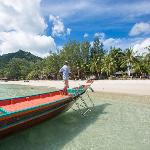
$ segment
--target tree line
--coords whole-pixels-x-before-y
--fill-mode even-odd
[[[131,76],[133,73],[135,77],[139,77],[143,75],[146,76],[150,75],[150,46],[145,48],[148,50],[148,54],[139,55],[134,52],[132,48],[128,48],[124,50],[120,48],[110,47],[110,49],[105,50],[103,44],[99,38],[95,38],[92,44],[88,41],[79,42],[75,41],[70,41],[64,45],[62,49],[55,52],[51,52],[47,57],[43,59],[39,59],[39,60],[35,62],[33,61],[29,61],[23,58],[14,58],[10,60],[6,66],[0,69],[0,78],[5,78],[13,80],[14,79],[18,80],[23,79],[23,80],[28,79],[61,79],[61,75],[59,74],[59,70],[63,65],[65,61],[68,61],[71,70],[71,74],[70,79],[86,79],[93,75],[97,79],[105,79],[110,78],[114,76]]]

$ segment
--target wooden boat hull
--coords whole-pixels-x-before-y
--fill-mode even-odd
[[[33,126],[42,122],[46,120],[54,117],[62,113],[63,112],[68,110],[74,103],[74,101],[71,101],[71,99],[68,100],[70,101],[64,104],[59,105],[59,107],[57,104],[57,107],[49,108],[49,110],[43,109],[43,113],[40,113],[39,111],[39,115],[37,115],[31,118],[23,120],[22,121],[18,123],[14,123],[14,125],[1,129],[0,130],[0,138],[3,138],[9,135],[20,131]]]

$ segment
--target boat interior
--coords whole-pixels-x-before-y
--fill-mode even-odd
[[[64,94],[62,91],[56,91],[54,92],[46,93],[35,95],[28,96],[24,97],[11,98],[11,99],[0,100],[0,116],[5,112],[14,112],[27,109],[30,108],[36,107],[47,104],[55,102],[66,99],[67,98],[69,98],[69,96]]]

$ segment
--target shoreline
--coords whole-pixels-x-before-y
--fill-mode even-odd
[[[133,95],[146,96],[150,96],[150,80],[95,80],[91,87],[92,87],[95,92],[109,93]],[[64,84],[62,80],[29,80],[29,82],[24,82],[24,80],[20,80],[22,81],[7,81],[9,82],[0,81],[0,84],[9,84],[24,85],[49,87],[54,87],[58,89],[62,89],[64,86]],[[69,84],[72,89],[72,87],[76,87],[78,86],[86,83],[86,81],[82,80],[69,80]]]

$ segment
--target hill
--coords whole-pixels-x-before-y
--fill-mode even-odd
[[[22,50],[20,50],[14,53],[11,53],[5,54],[1,56],[0,57],[0,68],[3,68],[7,63],[8,65],[9,61],[13,59],[13,58],[17,58],[26,59],[27,61],[34,62],[38,62],[36,61],[41,60],[43,59],[39,57],[34,55],[29,52],[26,52]]]

